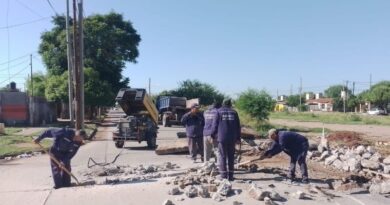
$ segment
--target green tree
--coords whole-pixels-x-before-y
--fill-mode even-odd
[[[179,83],[179,87],[176,89],[167,91],[163,91],[158,95],[163,96],[170,96],[185,97],[188,99],[199,98],[200,104],[206,105],[210,105],[211,104],[216,100],[222,102],[222,101],[225,97],[226,96],[216,90],[216,88],[209,84],[200,82],[201,81],[195,80],[186,80]]]
[[[47,77],[45,92],[45,94],[46,98],[50,101],[62,102],[66,102],[68,99],[68,75],[65,71],[65,73],[61,75],[52,75]]]
[[[100,78],[99,73],[91,68],[86,68],[85,71],[85,103],[93,108],[99,106],[108,106],[114,104],[115,97],[116,93],[114,93],[111,91],[109,83],[105,81],[101,81]]]
[[[344,90],[346,90],[348,95],[348,97],[352,96],[352,92],[344,86],[342,85],[334,85],[325,90],[325,96],[329,98],[333,98],[333,110],[338,111],[343,111],[343,100],[341,97],[341,92]]]
[[[273,109],[276,103],[268,93],[264,90],[262,90],[248,89],[248,90],[241,93],[235,103],[235,106],[241,111],[245,113],[250,115],[253,118],[259,121],[262,121],[268,119],[269,114]]]
[[[370,101],[377,106],[383,109],[388,109],[388,106],[390,102],[390,81],[382,81],[378,83],[374,85],[373,85],[366,96],[368,99]]]
[[[288,97],[287,100],[287,105],[293,107],[298,107],[300,105],[300,101],[303,105],[305,102],[305,98],[299,95],[292,95]]]
[[[84,57],[84,64],[86,68],[92,68],[98,72],[101,81],[108,83],[109,92],[106,94],[117,93],[120,88],[128,86],[129,78],[122,77],[122,72],[128,62],[136,63],[136,60],[139,54],[138,45],[141,40],[140,36],[133,27],[131,22],[124,20],[122,15],[112,12],[105,15],[97,14],[84,18],[84,46],[85,50]],[[49,31],[43,33],[41,37],[41,43],[39,47],[39,53],[42,55],[43,61],[48,71],[49,76],[53,75],[58,76],[62,75],[67,69],[66,41],[65,24],[65,16],[55,16],[53,20],[54,27]],[[72,21],[69,22],[72,26]]]
[[[29,78],[26,80],[27,90],[28,94],[31,95],[31,86],[33,86],[33,94],[35,96],[41,97],[45,97],[46,81],[47,83],[46,75],[43,75],[45,74],[38,72],[40,73],[33,73],[33,85],[31,83],[31,78]]]

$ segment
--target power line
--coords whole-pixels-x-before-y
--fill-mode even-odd
[[[43,18],[44,17],[37,12],[32,9],[28,6],[22,2],[18,0],[15,1],[17,2],[32,13],[38,16],[39,17]]]
[[[10,73],[9,69],[10,61],[10,39],[9,22],[9,0],[7,0],[7,4],[6,17],[7,35],[7,57],[8,63],[7,62],[8,71],[8,75],[10,81]]]
[[[29,54],[25,54],[27,55],[20,56],[16,58],[12,59],[2,63],[0,63],[0,65],[2,65],[6,64],[10,62],[17,61],[18,60],[26,57],[30,55]]]
[[[18,75],[31,66],[29,65],[27,65],[27,66],[23,68],[23,69],[11,76],[10,77],[10,78],[1,82],[0,81],[0,85],[3,84],[3,83],[8,81],[12,78]]]
[[[49,19],[51,17],[45,17],[38,19],[22,23],[10,25],[8,25],[8,21],[7,20],[7,25],[2,27],[0,27],[0,30],[4,29],[8,29],[18,27],[25,25],[34,23]]]
[[[47,0],[47,2],[56,15],[57,17],[58,15],[58,13],[57,12],[51,3],[50,0]]]
[[[29,60],[27,60],[29,59],[25,60],[16,64],[12,65],[13,66],[9,66],[6,68],[0,69],[0,71],[2,71],[7,70],[7,69],[16,67],[23,64],[27,63]]]

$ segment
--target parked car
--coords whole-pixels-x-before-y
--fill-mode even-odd
[[[386,111],[380,108],[373,108],[367,112],[368,114],[373,115],[385,115],[387,114]]]

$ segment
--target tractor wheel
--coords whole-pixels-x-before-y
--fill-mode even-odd
[[[116,141],[115,144],[116,147],[119,148],[123,148],[124,144],[124,141]]]

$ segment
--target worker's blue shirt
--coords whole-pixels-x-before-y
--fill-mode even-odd
[[[198,137],[203,137],[203,133],[204,121],[203,115],[200,113],[192,114],[190,111],[183,116],[181,120],[182,124],[186,127],[186,133],[187,137],[193,138]]]
[[[264,154],[267,156],[273,156],[283,151],[287,154],[291,156],[297,156],[303,152],[308,150],[308,142],[307,138],[299,134],[294,132],[284,131],[278,131],[278,136],[279,136],[278,140],[273,142],[270,149]]]
[[[216,119],[217,119],[218,113],[218,109],[214,107],[211,107],[211,108],[205,111],[204,114],[205,123],[203,131],[203,135],[206,136],[210,136],[215,137],[215,135],[213,135],[213,124]]]
[[[217,118],[214,120],[213,127],[213,134],[217,134],[218,140],[218,142],[225,143],[234,143],[241,140],[241,130],[240,121],[238,115],[236,111],[229,107],[224,106],[218,110]]]
[[[45,138],[53,138],[53,144],[51,148],[50,147],[50,152],[57,156],[57,157],[62,158],[58,160],[65,161],[70,161],[77,152],[81,144],[72,140],[75,135],[75,131],[71,129],[67,128],[53,128],[45,131],[41,134],[38,138],[39,141]]]

